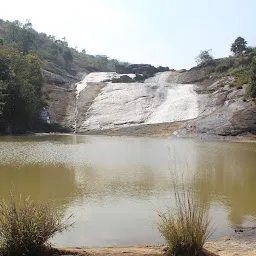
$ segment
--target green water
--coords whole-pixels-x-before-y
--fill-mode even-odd
[[[254,226],[256,214],[256,143],[209,142],[186,139],[146,138],[62,135],[42,135],[40,136],[12,137],[0,137],[0,196],[7,198],[10,190],[14,189],[16,194],[30,195],[33,199],[41,201],[51,200],[64,207],[67,215],[74,213],[75,228],[53,238],[53,243],[57,246],[97,246],[151,244],[158,244],[163,242],[156,228],[156,223],[158,219],[157,210],[164,210],[167,205],[172,205],[172,178],[174,171],[178,177],[183,176],[185,181],[193,184],[197,190],[199,199],[210,203],[211,207],[210,212],[213,217],[216,229],[212,238],[233,234],[235,226]]]

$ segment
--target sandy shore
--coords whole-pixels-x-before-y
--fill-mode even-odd
[[[207,241],[204,248],[207,256],[213,256],[217,255],[222,256],[256,256],[256,229],[246,230],[233,236],[225,237],[221,238],[217,240]],[[81,255],[85,256],[89,255],[100,256],[116,256],[120,255],[131,256],[140,256],[144,255],[153,256],[164,255],[166,250],[166,246],[131,246],[129,247],[116,247],[94,248],[66,248],[56,250],[56,255]]]

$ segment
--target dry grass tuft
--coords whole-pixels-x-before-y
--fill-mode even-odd
[[[54,235],[68,229],[72,225],[63,222],[63,215],[57,208],[50,204],[37,203],[29,198],[23,200],[20,198],[17,202],[11,194],[10,204],[3,201],[0,204],[0,242],[1,250],[10,255],[38,255],[50,238]]]
[[[185,187],[184,182],[181,187],[177,187],[177,182],[174,186],[175,203],[176,209],[172,211],[171,207],[166,213],[160,214],[160,220],[158,224],[158,228],[161,234],[164,238],[167,243],[168,249],[169,254],[175,256],[195,256],[202,255],[203,247],[206,241],[213,232],[213,228],[209,214],[209,208],[206,204],[200,203],[197,199],[195,190],[192,188]]]

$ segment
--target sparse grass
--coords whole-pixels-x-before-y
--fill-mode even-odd
[[[4,201],[0,204],[0,241],[1,251],[8,255],[38,255],[39,253],[54,235],[68,229],[72,225],[63,222],[63,214],[56,208],[50,204],[40,203],[35,202],[29,198],[23,200],[20,198],[17,202],[13,196],[12,194],[9,204]]]
[[[179,188],[176,183],[174,187],[175,201],[176,209],[174,210],[170,208],[166,213],[159,213],[160,219],[158,224],[158,228],[161,234],[164,238],[167,244],[170,255],[177,256],[194,256],[201,255],[203,247],[206,241],[213,232],[213,227],[211,223],[211,219],[209,216],[209,210],[207,205],[198,201],[195,193],[195,189],[191,188],[187,188],[184,184]]]

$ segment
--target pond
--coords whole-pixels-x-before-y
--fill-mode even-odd
[[[37,136],[20,136],[0,137],[0,197],[8,198],[10,190],[14,190],[16,194],[29,195],[36,201],[53,201],[64,208],[67,216],[73,213],[72,222],[75,222],[74,228],[54,237],[52,241],[55,246],[64,247],[72,247],[77,246],[94,247],[120,245],[157,244],[162,244],[163,240],[157,230],[158,212],[173,204],[173,176],[183,177],[185,184],[191,184],[196,188],[198,199],[209,203],[210,210],[215,226],[215,231],[211,238],[216,238],[234,233],[234,228],[238,226],[254,226],[256,215],[256,143],[246,143],[214,141],[207,141],[187,139],[89,136],[75,135],[39,135]]]

